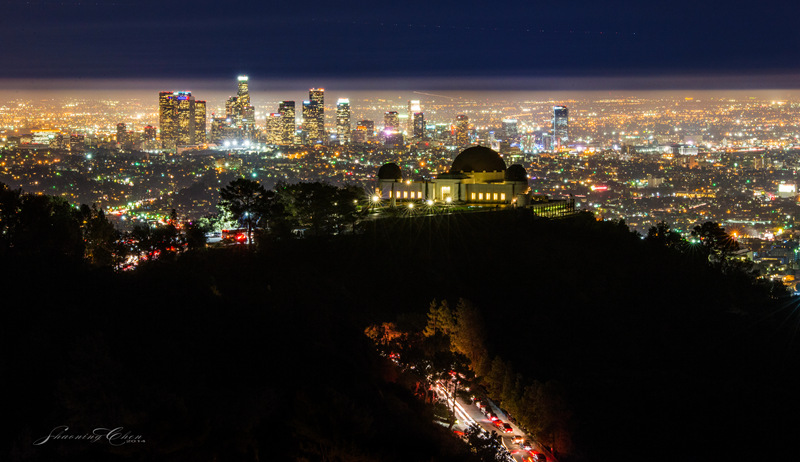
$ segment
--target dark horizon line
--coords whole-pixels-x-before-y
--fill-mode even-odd
[[[727,73],[668,73],[629,75],[561,75],[526,77],[426,76],[408,78],[400,77],[349,77],[322,75],[316,76],[301,75],[278,78],[272,77],[260,78],[244,69],[228,78],[218,77],[176,77],[172,76],[132,78],[113,77],[109,78],[0,78],[0,91],[63,90],[136,90],[167,89],[192,86],[196,88],[226,90],[218,84],[234,81],[237,75],[249,75],[251,91],[273,91],[296,90],[303,87],[334,86],[338,89],[373,91],[378,90],[393,91],[398,90],[413,91],[417,90],[444,91],[490,91],[494,92],[517,91],[533,92],[540,91],[661,91],[684,90],[727,91],[746,90],[800,90],[800,72],[744,73],[735,74]]]

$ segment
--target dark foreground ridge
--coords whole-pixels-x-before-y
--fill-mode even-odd
[[[201,461],[224,460],[471,460],[474,456],[445,429],[432,423],[431,411],[394,380],[391,365],[378,356],[363,330],[370,324],[390,320],[406,325],[423,325],[431,299],[469,299],[484,314],[489,354],[501,356],[527,378],[561,383],[568,401],[571,445],[560,460],[712,460],[724,456],[782,459],[793,453],[799,412],[797,319],[791,300],[774,298],[739,273],[720,274],[701,254],[679,253],[644,242],[618,223],[598,222],[586,215],[554,221],[510,211],[368,221],[362,234],[319,239],[262,242],[257,253],[235,248],[187,252],[176,260],[148,263],[129,275],[42,260],[3,261],[0,376],[7,394],[2,413],[14,427],[0,435],[0,460],[146,460]],[[120,445],[61,439],[32,444],[62,425],[70,428],[65,434],[83,435],[96,429],[121,427],[144,440]]]

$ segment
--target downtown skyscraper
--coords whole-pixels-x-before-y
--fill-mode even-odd
[[[159,95],[159,114],[160,136],[163,147],[170,149],[176,146],[201,144],[205,142],[206,118],[206,102],[197,100],[193,97],[189,91],[161,91]]]
[[[306,133],[306,143],[313,144],[323,143],[325,139],[324,112],[324,88],[313,88],[309,90],[309,100],[303,102],[303,127]]]
[[[453,131],[455,140],[455,145],[460,146],[466,146],[469,142],[469,120],[468,116],[464,114],[461,114],[456,116],[456,123]]]
[[[552,140],[554,148],[558,149],[566,145],[569,139],[568,132],[568,108],[565,106],[553,106],[552,133]]]
[[[399,116],[397,111],[388,111],[384,113],[384,131],[391,131],[395,132],[400,130],[400,125]]]
[[[237,77],[237,95],[229,98],[226,103],[226,118],[234,132],[238,132],[237,138],[243,139],[253,139],[255,135],[255,112],[254,108],[251,104],[249,92],[249,77],[244,75]]]
[[[336,122],[336,131],[339,144],[349,144],[351,140],[351,113],[349,99],[344,98],[340,98],[337,103]]]
[[[282,128],[280,144],[286,145],[290,145],[294,144],[296,128],[296,114],[295,101],[282,101],[279,105],[278,113],[281,113],[281,124]]]
[[[406,131],[409,135],[413,135],[414,133],[415,120],[414,118],[416,113],[422,113],[421,105],[419,100],[408,100],[407,121],[407,127]]]

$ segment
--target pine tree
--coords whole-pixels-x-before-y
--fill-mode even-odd
[[[455,315],[456,322],[454,331],[451,336],[451,340],[454,351],[462,354],[468,358],[470,362],[472,370],[478,375],[483,375],[487,372],[488,366],[488,353],[485,345],[486,339],[485,324],[478,308],[468,301],[464,299],[459,299]]]
[[[449,306],[448,302],[444,299],[438,306],[435,299],[431,302],[428,314],[428,322],[423,332],[425,336],[429,337],[437,334],[448,335],[452,334],[455,330],[455,326],[456,324],[453,313]]]

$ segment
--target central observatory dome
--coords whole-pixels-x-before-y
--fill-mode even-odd
[[[505,163],[498,153],[489,148],[481,146],[476,146],[465,149],[454,160],[449,173],[486,172],[505,171],[506,167]]]

